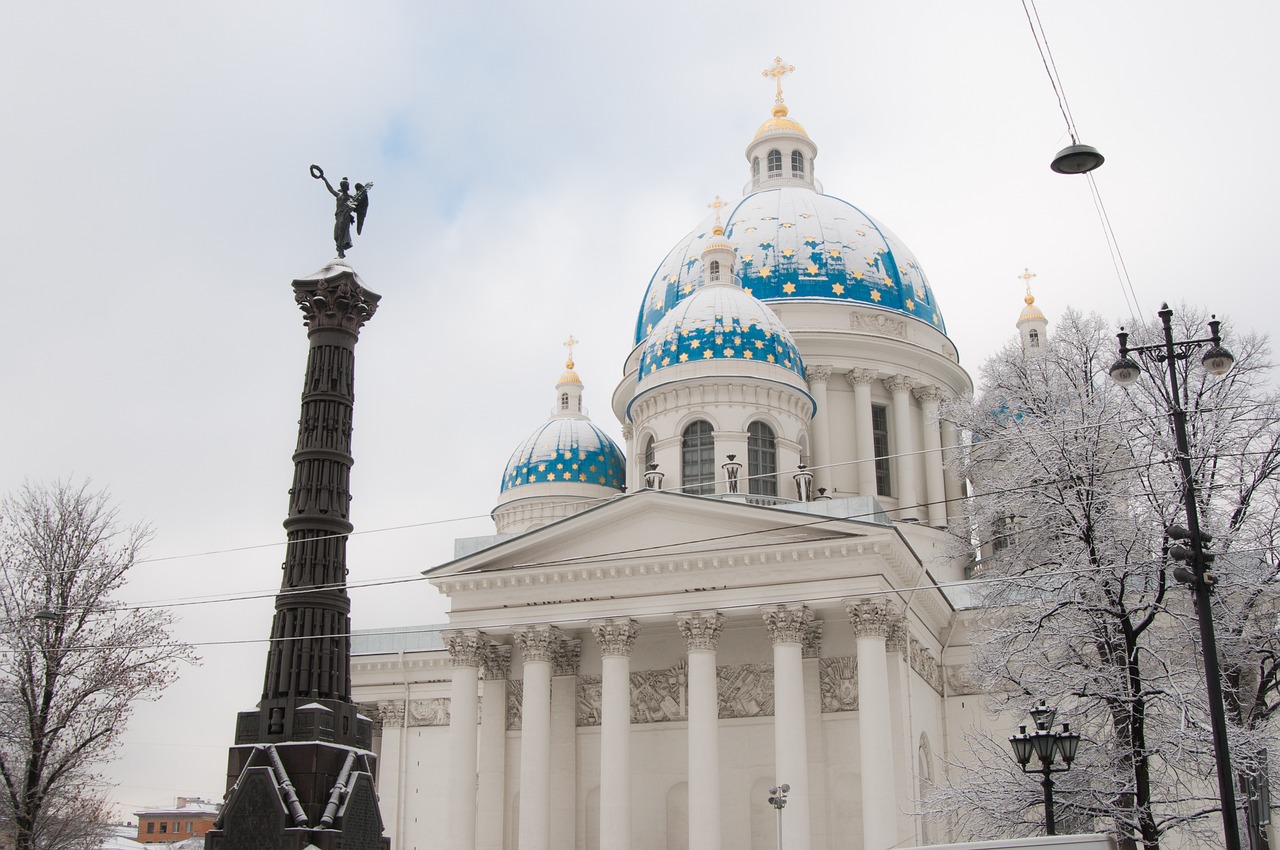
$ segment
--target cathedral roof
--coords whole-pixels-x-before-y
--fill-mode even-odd
[[[742,199],[728,214],[725,235],[736,252],[742,287],[747,293],[767,303],[797,300],[857,303],[901,313],[946,332],[944,322],[925,273],[906,246],[892,232],[847,201],[800,186],[785,186],[755,192]],[[714,227],[714,216],[709,216],[671,250],[652,276],[640,309],[635,336],[637,344],[645,340],[668,311],[695,292],[702,277],[702,255]]]
[[[620,492],[625,482],[625,470],[622,452],[610,437],[586,418],[556,417],[535,430],[512,454],[503,473],[501,491],[505,492],[524,485],[538,483],[593,484]]]
[[[803,380],[804,369],[799,352],[788,331],[774,312],[735,283],[701,285],[688,297],[681,300],[659,320],[647,338],[638,373],[639,381],[661,370],[710,361],[734,361],[754,365],[753,370],[765,375],[777,370],[793,373]],[[795,383],[788,375],[787,382]]]

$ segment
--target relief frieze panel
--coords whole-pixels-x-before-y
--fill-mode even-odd
[[[824,658],[819,660],[819,678],[821,701],[821,709],[823,713],[853,711],[859,710],[857,663],[855,655],[842,657]]]

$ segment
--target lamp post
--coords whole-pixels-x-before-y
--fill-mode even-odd
[[[1170,409],[1184,491],[1183,496],[1188,528],[1171,526],[1166,533],[1171,537],[1185,539],[1189,545],[1189,552],[1171,545],[1169,554],[1189,560],[1192,569],[1174,569],[1175,578],[1190,585],[1198,617],[1221,803],[1226,850],[1240,850],[1240,844],[1219,664],[1210,600],[1214,577],[1208,571],[1213,556],[1205,553],[1204,548],[1211,538],[1200,530],[1197,501],[1186,426],[1186,414],[1181,405],[1176,361],[1188,359],[1194,352],[1207,345],[1201,361],[1206,371],[1217,376],[1224,375],[1234,363],[1234,357],[1221,345],[1220,322],[1214,317],[1208,322],[1210,337],[1174,342],[1171,322],[1173,312],[1165,303],[1158,313],[1163,325],[1164,342],[1144,346],[1128,346],[1128,333],[1118,333],[1120,357],[1109,371],[1110,377],[1122,386],[1133,385],[1141,375],[1141,366],[1129,355],[1136,354],[1152,363],[1166,365],[1170,384]]]
[[[777,815],[777,850],[783,850],[783,838],[782,811],[785,806],[787,801],[786,796],[790,789],[789,784],[782,784],[778,786],[774,786],[769,789],[770,796],[768,799],[769,803],[776,809]]]
[[[1053,805],[1053,787],[1052,774],[1069,771],[1077,751],[1081,735],[1071,732],[1068,722],[1061,724],[1061,731],[1052,731],[1056,710],[1048,707],[1042,698],[1029,712],[1036,728],[1028,734],[1026,725],[1019,726],[1019,733],[1009,738],[1016,758],[1024,773],[1041,773],[1044,799],[1046,834],[1056,835]],[[1028,767],[1033,753],[1040,762],[1040,767]],[[1054,767],[1055,758],[1060,758],[1064,764],[1060,767]]]

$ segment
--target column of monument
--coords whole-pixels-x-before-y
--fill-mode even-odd
[[[309,346],[286,528],[287,542],[280,593],[276,600],[261,700],[257,710],[240,713],[228,762],[228,793],[221,817],[206,838],[207,850],[319,847],[323,850],[387,847],[373,786],[372,721],[359,715],[350,692],[350,602],[346,590],[346,544],[353,527],[349,519],[352,418],[354,399],[354,349],[361,329],[374,313],[381,297],[365,288],[359,276],[344,262],[334,260],[314,275],[293,281],[294,299],[304,314]]]

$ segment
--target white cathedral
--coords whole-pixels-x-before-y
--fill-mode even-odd
[[[493,537],[457,541],[457,558],[426,573],[452,605],[447,627],[357,636],[352,667],[355,697],[374,718],[382,812],[395,850],[776,850],[879,850],[947,841],[945,826],[915,812],[948,756],[962,753],[965,728],[985,723],[981,698],[966,682],[968,616],[950,584],[963,581],[967,564],[954,558],[945,529],[963,491],[947,464],[958,435],[938,414],[942,401],[972,391],[923,270],[895,234],[848,202],[824,192],[814,173],[818,147],[788,112],[779,88],[775,106],[745,149],[751,183],[737,204],[720,204],[667,254],[642,295],[633,348],[611,402],[626,442],[625,452],[583,413],[583,388],[571,358],[555,387],[553,414],[513,453],[500,479]],[[1039,346],[1048,324],[1029,296],[1018,326],[1024,346]],[[770,788],[786,784],[785,808],[772,806]]]

